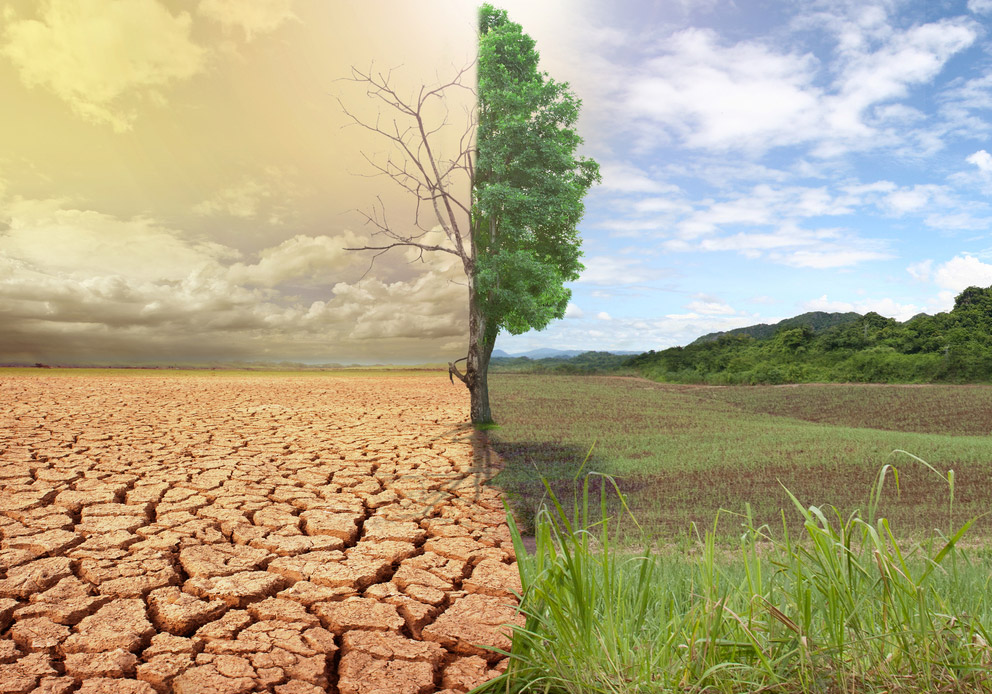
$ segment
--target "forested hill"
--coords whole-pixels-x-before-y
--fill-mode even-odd
[[[922,314],[902,323],[873,312],[866,314],[804,314],[771,326],[762,325],[704,337],[684,347],[649,352],[628,359],[623,365],[659,381],[713,384],[815,382],[992,382],[992,288],[970,287],[957,296],[953,310],[931,316]]]
[[[853,312],[841,313],[831,313],[815,311],[806,313],[771,324],[760,324],[734,329],[728,331],[710,333],[698,338],[692,344],[702,343],[715,341],[725,335],[748,335],[757,339],[764,339],[772,336],[781,329],[807,326],[815,333],[819,332],[832,327],[853,322],[861,318],[861,314]]]

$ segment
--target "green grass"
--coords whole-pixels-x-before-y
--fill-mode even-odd
[[[992,387],[933,385],[923,386],[836,384],[803,384],[791,386],[718,387],[686,387],[687,391],[699,396],[731,404],[747,412],[763,413],[843,426],[923,433],[986,436],[992,433]]]
[[[641,379],[498,374],[490,379],[493,412],[501,427],[487,435],[505,467],[494,482],[507,491],[524,525],[529,524],[545,494],[541,475],[561,497],[569,498],[574,474],[592,447],[588,470],[612,475],[641,523],[675,543],[688,535],[690,524],[708,525],[721,508],[741,513],[749,502],[756,524],[779,524],[781,509],[793,507],[783,485],[811,505],[834,504],[844,516],[866,505],[866,495],[878,468],[890,462],[899,468],[899,488],[886,495],[879,510],[905,535],[924,536],[935,528],[946,529],[986,512],[992,499],[992,442],[977,416],[936,432],[926,414],[964,411],[989,412],[992,387],[953,387],[883,388],[858,386],[807,386],[796,388],[700,388],[659,384]],[[715,530],[722,544],[733,540],[742,533],[741,521],[728,518]],[[957,482],[955,505],[950,518],[946,501],[946,473],[953,469]],[[968,535],[976,542],[990,534],[988,519],[981,519]],[[895,450],[910,451],[931,464],[936,472],[899,453]],[[793,533],[802,525],[790,515]]]
[[[832,508],[808,507],[791,495],[789,513],[800,518],[801,533],[791,536],[786,525],[776,532],[747,516],[735,553],[720,553],[712,531],[693,544],[698,551],[690,559],[673,553],[626,555],[610,544],[608,486],[600,484],[599,505],[587,479],[571,510],[564,509],[548,486],[548,501],[536,515],[536,549],[528,554],[509,514],[523,587],[521,608],[527,618],[524,628],[515,628],[509,669],[476,692],[518,692],[632,694],[660,692],[752,692],[886,694],[897,692],[992,692],[992,650],[989,646],[992,611],[987,597],[992,566],[956,548],[969,524],[913,545],[900,542],[872,502],[864,513],[845,517]],[[888,468],[883,468],[869,497],[878,502]]]

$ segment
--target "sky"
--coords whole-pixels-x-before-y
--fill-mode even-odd
[[[343,249],[377,242],[363,215],[380,202],[393,226],[414,228],[410,196],[371,168],[394,155],[383,140],[350,121],[345,109],[368,122],[393,118],[349,78],[353,67],[386,73],[401,96],[449,79],[475,58],[475,3],[459,0],[351,2],[328,0],[0,0],[0,363],[125,364],[290,361],[320,363],[449,361],[464,355],[467,342],[467,292],[461,267],[450,255],[393,251],[378,257]],[[992,33],[992,0],[825,1],[719,0],[509,0],[496,2],[536,40],[542,68],[582,98],[582,153],[599,161],[604,181],[589,193],[581,225],[585,270],[574,284],[567,316],[541,332],[500,336],[496,347],[515,354],[539,347],[639,351],[685,344],[708,332],[781,319],[809,310],[875,312],[898,319],[951,309],[955,295],[969,285],[992,286]],[[471,97],[452,92],[438,143],[450,151],[464,128]]]

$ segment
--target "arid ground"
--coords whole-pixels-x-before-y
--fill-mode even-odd
[[[506,662],[484,646],[509,647],[505,624],[517,620],[511,590],[520,590],[502,506],[494,490],[480,485],[487,472],[474,451],[465,388],[450,385],[442,375],[336,376],[128,375],[0,374],[0,692],[225,693],[270,691],[282,694],[464,691],[496,675]]]

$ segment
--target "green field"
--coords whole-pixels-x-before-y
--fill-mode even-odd
[[[543,498],[542,474],[560,495],[570,496],[571,480],[592,448],[585,470],[613,475],[642,525],[675,542],[687,535],[691,522],[710,528],[719,509],[742,513],[749,502],[758,521],[780,527],[782,508],[791,524],[800,522],[782,486],[794,493],[806,505],[835,505],[843,515],[865,507],[871,485],[883,465],[892,464],[898,469],[899,491],[889,475],[879,512],[905,535],[923,535],[989,512],[992,502],[992,386],[884,386],[804,385],[784,387],[705,387],[659,384],[636,378],[498,374],[491,378],[492,407],[500,427],[488,434],[505,467],[495,481],[507,491],[525,524]],[[740,536],[740,520],[724,515],[718,533],[725,538]],[[968,535],[973,541],[992,534],[990,519],[980,518]],[[907,451],[929,462],[939,473],[895,450]],[[952,469],[955,483],[952,508],[947,473]]]
[[[992,604],[988,599],[992,570],[987,517],[966,528],[969,519],[988,512],[992,498],[992,437],[987,436],[992,406],[992,387],[914,387],[880,386],[710,387],[663,385],[636,378],[501,374],[490,381],[494,413],[501,426],[485,433],[504,466],[495,480],[511,497],[514,513],[536,536],[528,542],[515,533],[527,625],[515,633],[509,671],[486,686],[486,693],[536,691],[570,694],[633,694],[778,692],[782,694],[878,694],[940,692],[992,692]],[[647,542],[630,523],[624,536],[611,532],[622,507],[594,493],[602,478],[583,475],[589,470],[613,475],[635,516],[656,542]],[[868,492],[886,464],[898,468],[899,493],[890,467],[879,506],[871,503]],[[909,451],[932,464],[928,465],[896,450]]]

